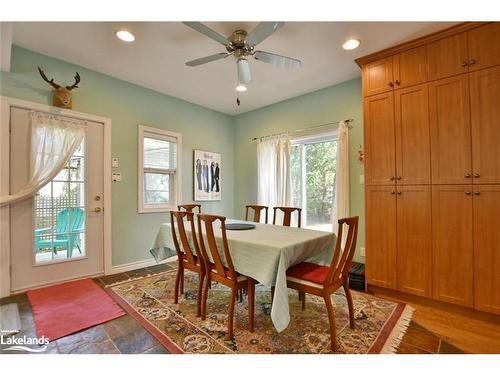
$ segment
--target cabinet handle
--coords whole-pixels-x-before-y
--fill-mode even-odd
[[[394,181],[395,179],[394,175],[393,177],[392,175],[390,178],[391,181]]]
[[[468,63],[469,65],[473,65],[477,62],[476,61],[475,59],[471,59]]]
[[[400,195],[403,193],[400,191],[398,191],[397,194]]]
[[[481,177],[480,176],[480,174],[478,173],[474,173],[474,177],[477,178]]]
[[[395,193],[395,191],[391,191],[391,195],[394,195]]]
[[[471,177],[471,173],[465,173],[464,176],[466,178],[470,178]]]
[[[480,195],[480,191],[476,191],[475,190],[474,195]]]
[[[391,81],[387,84],[391,87],[394,87],[394,83]]]
[[[400,81],[399,80],[395,80],[395,83],[396,85],[400,85]]]
[[[403,178],[401,176],[397,176],[397,180],[401,180]]]
[[[465,194],[466,195],[471,195],[471,192],[470,191],[466,191]]]
[[[462,67],[466,67],[468,64],[469,63],[465,61],[464,60],[461,64]]]

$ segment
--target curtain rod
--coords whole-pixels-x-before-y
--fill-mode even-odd
[[[342,121],[334,121],[336,122],[331,122],[318,125],[307,128],[299,129],[291,131],[290,133],[294,133],[306,131],[332,125],[338,124]],[[263,138],[280,135],[282,134],[286,134],[288,132],[283,132],[285,133],[277,133],[259,137],[256,137],[252,138],[252,142]],[[347,123],[348,130],[353,128],[353,126],[349,124],[355,121],[354,120],[354,119],[350,119],[342,120]]]

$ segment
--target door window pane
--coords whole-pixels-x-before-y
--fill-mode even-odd
[[[37,192],[34,199],[34,241],[35,263],[40,264],[69,259],[85,256],[85,171],[84,164],[85,158],[83,141],[79,148],[73,155],[65,166],[52,181]]]

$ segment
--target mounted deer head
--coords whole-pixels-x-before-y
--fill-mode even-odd
[[[58,107],[67,108],[71,109],[73,104],[72,101],[72,90],[78,87],[80,81],[80,77],[77,71],[74,78],[76,83],[70,86],[61,86],[55,83],[53,79],[48,79],[42,69],[38,67],[39,72],[41,76],[53,89],[53,105]]]

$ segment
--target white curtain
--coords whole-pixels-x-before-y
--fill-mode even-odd
[[[291,182],[290,159],[290,137],[288,133],[282,135],[266,137],[258,141],[257,148],[258,188],[258,204],[271,207],[278,206],[291,206]]]
[[[72,155],[78,148],[85,136],[85,121],[77,120],[72,118],[37,112],[31,112],[31,137],[30,178],[27,184],[19,191],[14,194],[0,197],[0,206],[11,204],[18,202],[32,196],[55,177],[67,163]]]
[[[350,214],[350,204],[349,169],[349,151],[348,128],[346,122],[342,121],[339,123],[338,140],[336,160],[337,165],[336,170],[333,205],[331,214],[332,218],[333,232],[337,234],[338,226],[338,219],[348,217]]]

